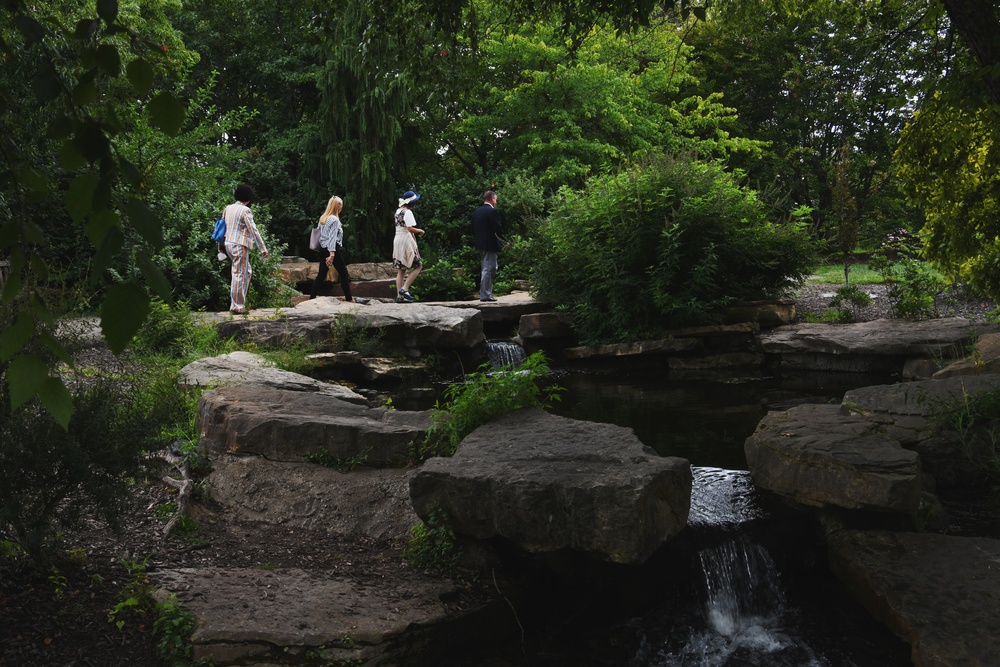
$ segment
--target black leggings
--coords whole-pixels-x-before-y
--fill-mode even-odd
[[[351,283],[343,253],[343,249],[341,246],[334,255],[333,268],[337,271],[339,279],[344,295],[346,301],[353,301],[351,293]],[[310,296],[313,298],[317,296],[320,285],[325,282],[328,271],[326,260],[328,256],[328,250],[319,261],[319,271],[317,276],[314,280]]]

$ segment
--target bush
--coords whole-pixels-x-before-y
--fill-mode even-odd
[[[739,186],[734,177],[719,166],[680,157],[660,156],[621,174],[592,178],[583,192],[562,190],[556,207],[536,237],[531,255],[534,289],[541,298],[572,314],[581,340],[590,343],[637,340],[657,334],[663,327],[712,322],[716,309],[733,301],[778,297],[805,278],[813,263],[813,247],[802,222],[776,223],[766,219],[765,210],[753,192]]]
[[[432,413],[432,423],[417,457],[422,460],[431,456],[451,456],[457,449],[463,438],[480,426],[503,414],[524,407],[544,407],[558,399],[562,388],[555,385],[548,385],[543,391],[539,382],[551,374],[542,352],[536,352],[518,365],[495,370],[484,364],[477,372],[469,374],[461,383],[452,384],[444,392],[446,407],[436,405]]]
[[[888,296],[891,306],[891,315],[898,318],[921,319],[937,317],[938,313],[933,299],[945,289],[945,280],[922,259],[919,239],[904,229],[898,229],[888,236],[883,244],[872,256],[870,266],[881,274],[888,287]]]
[[[33,401],[11,412],[7,382],[0,383],[0,533],[7,533],[37,562],[45,562],[57,529],[73,528],[85,512],[98,516],[115,528],[129,505],[129,486],[143,469],[142,453],[165,446],[160,439],[162,423],[179,418],[174,409],[180,403],[160,393],[166,388],[162,384],[154,392],[155,382],[142,372],[128,378],[99,376],[87,379],[89,386],[73,397],[74,410],[68,429],[64,429]],[[165,389],[178,395],[174,386]]]

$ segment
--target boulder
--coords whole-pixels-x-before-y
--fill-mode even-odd
[[[423,439],[430,424],[430,413],[365,407],[325,395],[275,389],[259,385],[244,384],[207,391],[199,401],[196,427],[200,436],[200,447],[211,457],[223,453],[255,454],[273,460],[302,462],[309,454],[381,466],[401,466],[409,461],[410,443]]]
[[[635,357],[653,354],[675,354],[703,350],[701,342],[693,338],[684,339],[666,339],[628,343],[573,347],[563,350],[563,355],[566,359],[579,360],[583,359],[617,357]]]
[[[529,552],[554,552],[565,549],[588,553],[607,562],[632,564],[641,563],[686,526],[690,505],[692,474],[686,459],[660,457],[636,438],[632,430],[609,424],[583,422],[551,415],[538,408],[513,411],[483,426],[465,438],[453,457],[429,459],[410,480],[411,499],[416,513],[426,521],[435,510],[443,511],[456,533],[480,539],[504,537]]]
[[[158,588],[156,597],[163,599],[172,594],[196,622],[191,638],[193,661],[207,661],[214,665],[410,665],[417,667],[438,665],[451,651],[472,650],[471,642],[487,642],[508,626],[499,605],[481,602],[454,604],[454,600],[463,597],[461,584],[426,578],[410,572],[403,576],[358,578],[319,571],[292,569],[215,568],[160,569],[151,575]]]
[[[979,338],[975,345],[973,353],[967,358],[956,361],[939,370],[933,375],[933,379],[942,379],[959,375],[975,375],[1000,373],[1000,333],[986,333]]]
[[[210,499],[225,506],[227,521],[266,523],[296,528],[321,530],[334,534],[355,537],[361,536],[387,540],[406,540],[410,529],[420,521],[410,505],[408,481],[413,469],[378,469],[364,468],[345,472],[313,463],[268,461],[260,456],[216,456],[206,482]]]
[[[246,351],[237,351],[219,356],[200,359],[182,368],[178,375],[178,383],[182,386],[217,387],[248,383],[266,386],[273,388],[294,391],[314,392],[322,395],[335,397],[352,403],[367,404],[367,398],[345,387],[321,381],[296,373],[276,368],[264,357]]]
[[[862,603],[874,617],[912,646],[912,663],[921,667],[984,667],[997,665],[1000,654],[1000,540],[948,536],[926,533],[836,530],[827,535],[832,569],[846,585],[851,595]]]
[[[226,338],[234,336],[239,340],[250,341],[265,347],[279,347],[293,341],[302,342],[329,349],[333,343],[334,327],[353,328],[387,344],[420,350],[447,349],[469,349],[483,343],[482,318],[476,308],[452,308],[414,303],[395,304],[373,301],[367,305],[341,301],[334,298],[324,297],[306,301],[293,308],[282,310],[270,316],[264,311],[252,311],[249,317],[226,320],[218,324],[220,336]]]
[[[723,309],[722,314],[723,321],[727,324],[750,322],[756,322],[762,327],[774,327],[791,323],[795,319],[796,311],[795,301],[791,299],[752,301],[734,305]]]
[[[761,343],[766,354],[779,355],[782,368],[813,370],[832,370],[853,372],[876,371],[899,372],[908,357],[929,357],[943,359],[954,359],[963,355],[965,349],[975,341],[980,333],[999,330],[996,325],[984,325],[959,317],[914,321],[884,319],[852,324],[802,323],[779,327],[761,334]]]
[[[764,417],[753,434],[746,440],[744,449],[748,467],[755,485],[802,505],[817,507],[835,507],[912,515],[918,510],[921,488],[919,460],[916,453],[902,448],[898,442],[879,432],[876,425],[859,416],[842,414],[839,406],[814,404],[794,407],[785,412],[771,413]]]

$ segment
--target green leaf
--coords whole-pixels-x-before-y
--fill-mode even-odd
[[[126,158],[119,155],[118,157],[119,163],[119,168],[126,181],[134,188],[139,188],[142,180],[142,177],[137,167]]]
[[[137,257],[137,261],[144,276],[155,293],[164,301],[169,303],[173,301],[171,286],[165,275],[153,261],[147,253],[140,253]]]
[[[11,411],[15,410],[35,396],[42,387],[48,377],[48,366],[40,359],[32,355],[22,354],[13,359],[7,369],[7,375],[11,404]]]
[[[97,13],[107,24],[111,24],[116,21],[119,9],[117,0],[97,0]]]
[[[21,237],[28,243],[38,246],[44,246],[48,244],[48,239],[45,233],[40,226],[33,221],[29,221],[22,222],[21,229]]]
[[[24,265],[24,252],[19,246],[14,245],[10,251],[9,258],[9,265],[7,279],[3,286],[2,299],[4,303],[12,303],[14,299],[20,292],[22,285],[22,277],[21,273]]]
[[[121,61],[118,50],[114,45],[108,44],[103,44],[98,47],[97,54],[97,59],[99,67],[112,77],[117,77],[121,72]]]
[[[83,167],[87,164],[87,160],[80,152],[71,139],[63,142],[60,151],[60,163],[65,173],[71,173]]]
[[[153,97],[147,106],[151,119],[152,124],[165,132],[168,136],[176,136],[180,130],[184,122],[186,114],[186,106],[171,93],[161,92]]]
[[[45,31],[41,24],[33,18],[25,15],[16,15],[14,18],[15,25],[25,38],[26,45],[30,47],[35,43],[41,41],[45,35]]]
[[[50,182],[47,176],[43,173],[35,169],[29,168],[16,170],[18,181],[29,191],[25,199],[30,203],[39,203],[47,200],[49,195]]]
[[[92,124],[79,129],[73,141],[78,150],[91,162],[94,162],[101,158],[109,149],[110,143],[103,131],[99,126]]]
[[[120,220],[118,214],[112,210],[105,209],[92,214],[89,219],[85,229],[85,233],[95,248],[100,247],[104,242],[109,231],[120,227]]]
[[[74,222],[80,223],[93,209],[93,197],[99,178],[95,173],[88,172],[79,175],[71,182],[65,197],[66,208]]]
[[[22,311],[17,317],[13,324],[4,329],[0,334],[0,362],[6,362],[15,354],[21,351],[31,338],[34,331],[34,319],[30,317]]]
[[[162,226],[157,215],[141,200],[137,198],[131,198],[127,204],[126,211],[130,224],[148,243],[158,250],[163,247]]]
[[[47,281],[49,276],[49,272],[48,267],[44,259],[38,253],[32,252],[29,256],[29,266],[33,274],[37,278],[43,283]]]
[[[39,335],[39,340],[62,361],[69,366],[73,366],[73,361],[72,357],[61,342],[56,339],[47,332],[43,330]]]
[[[32,87],[39,102],[46,104],[56,99],[62,93],[62,88],[58,77],[51,73],[39,72],[32,81]]]
[[[152,86],[154,79],[154,71],[151,65],[145,59],[138,58],[127,65],[126,70],[127,77],[136,93],[141,96],[146,95]]]
[[[63,113],[55,117],[48,125],[46,131],[47,136],[54,140],[60,140],[68,138],[72,135],[73,127],[73,122],[71,118]]]
[[[121,231],[116,227],[110,227],[106,232],[97,247],[97,251],[92,260],[91,266],[92,272],[90,278],[90,283],[96,285],[106,269],[110,266],[113,259],[121,253],[124,243],[125,238]]]
[[[119,355],[137,333],[149,314],[149,297],[134,283],[120,283],[112,286],[108,291],[102,308],[101,317],[102,331],[112,352]]]
[[[55,377],[48,377],[43,383],[38,392],[39,398],[46,411],[67,431],[73,411],[72,395],[60,379]]]
[[[74,32],[74,35],[77,39],[86,41],[92,39],[100,25],[99,19],[82,19],[77,22]]]
[[[20,228],[17,222],[10,220],[1,226],[0,227],[0,250],[6,249],[19,241],[20,237]]]

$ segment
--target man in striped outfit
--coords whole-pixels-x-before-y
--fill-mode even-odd
[[[225,207],[223,216],[226,222],[225,249],[232,262],[231,295],[230,311],[234,314],[244,314],[246,310],[245,301],[251,278],[251,268],[249,258],[251,246],[255,244],[265,259],[270,255],[254,221],[249,205],[255,195],[252,188],[245,184],[240,184],[235,191],[236,202]]]

